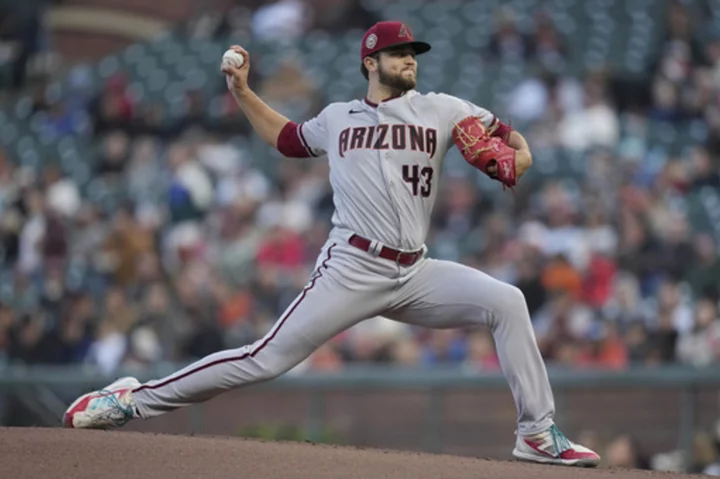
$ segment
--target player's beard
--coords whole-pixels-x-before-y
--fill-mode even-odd
[[[401,93],[414,89],[416,85],[415,77],[406,77],[402,76],[403,71],[396,75],[390,74],[383,69],[381,64],[378,73],[378,79],[379,83],[389,88],[397,91]]]

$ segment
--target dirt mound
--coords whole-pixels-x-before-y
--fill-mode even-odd
[[[199,436],[181,436],[115,431],[93,431],[29,428],[1,428],[0,433],[0,476],[23,479],[85,478],[124,479],[131,477],[151,477],[157,479],[211,478],[215,479],[252,477],[266,479],[306,478],[319,479],[372,478],[457,479],[572,478],[656,478],[693,477],[688,475],[641,471],[567,468],[442,455],[314,445],[303,443],[278,443],[230,438]]]

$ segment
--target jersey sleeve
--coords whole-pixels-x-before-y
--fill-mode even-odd
[[[277,149],[285,156],[291,158],[301,158],[322,156],[326,153],[327,149],[328,136],[325,118],[326,114],[324,109],[318,116],[300,124],[290,121],[283,127],[277,139]]]
[[[327,107],[317,116],[309,120],[302,123],[298,126],[298,136],[303,146],[308,152],[310,156],[316,157],[325,154],[328,148]]]
[[[452,126],[469,116],[474,116],[479,117],[485,126],[489,128],[494,125],[497,120],[496,116],[491,112],[466,100],[455,97],[451,95],[440,94],[444,101],[446,107],[444,110],[447,116],[447,123]]]

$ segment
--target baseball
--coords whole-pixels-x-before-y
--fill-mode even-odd
[[[241,67],[244,62],[244,57],[240,54],[229,48],[224,54],[222,58],[222,67],[225,67],[227,65],[237,68]]]

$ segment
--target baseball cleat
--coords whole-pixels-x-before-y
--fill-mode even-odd
[[[600,461],[600,456],[592,450],[569,441],[554,424],[547,430],[539,434],[531,436],[525,436],[517,435],[515,448],[512,455],[519,460],[547,464],[584,467],[596,467]]]
[[[81,396],[71,404],[64,414],[63,421],[64,426],[68,428],[109,429],[121,427],[130,420],[137,416],[132,398],[132,390],[140,385],[139,381],[132,377],[125,377],[117,380],[101,390],[91,392]]]

